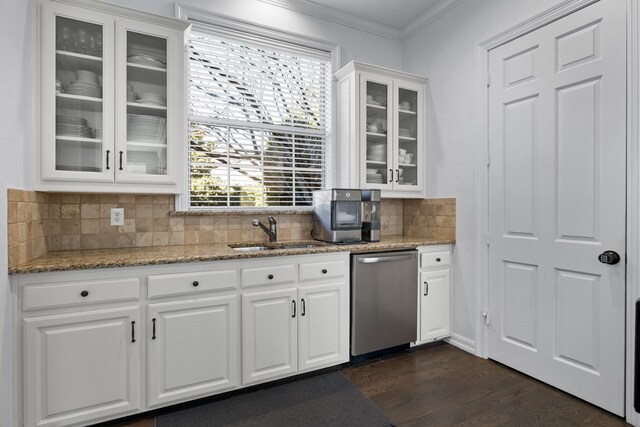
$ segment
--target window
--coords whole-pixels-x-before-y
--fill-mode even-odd
[[[199,27],[192,30],[189,43],[189,192],[188,209],[196,209],[222,207],[288,207],[286,208],[311,206],[313,191],[324,187],[327,170],[327,150],[331,112],[331,52],[297,48],[276,43],[221,36],[217,33],[204,31]]]

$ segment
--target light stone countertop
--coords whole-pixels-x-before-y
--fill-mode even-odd
[[[254,246],[249,243],[225,245],[221,244],[192,245],[88,250],[60,251],[49,252],[42,256],[22,264],[9,268],[9,274],[19,274],[90,269],[124,267],[208,261],[242,259],[268,257],[288,255],[301,255],[318,253],[345,252],[357,253],[407,249],[414,249],[419,246],[447,244],[456,243],[452,240],[439,240],[398,236],[382,237],[381,242],[360,244],[337,245],[314,241],[285,241],[274,244],[275,246],[292,245],[311,243],[317,245],[311,248],[297,249],[278,249],[253,252],[237,252],[231,247],[246,246]],[[271,246],[271,244],[255,243],[255,246]]]

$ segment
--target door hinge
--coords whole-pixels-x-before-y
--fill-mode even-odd
[[[489,233],[485,233],[485,244],[486,246],[490,246],[490,237]]]
[[[487,155],[486,162],[486,166],[489,167],[490,167],[491,163],[491,155],[489,155],[491,154]]]
[[[488,313],[487,311],[483,311],[481,314],[481,315],[484,319],[484,323],[485,325],[489,325],[489,320]]]
[[[487,76],[486,87],[489,88],[491,84],[491,76],[490,72]]]

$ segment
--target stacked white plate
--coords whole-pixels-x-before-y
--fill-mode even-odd
[[[374,173],[367,172],[367,183],[383,183],[383,178],[382,174],[378,172]]]
[[[138,55],[134,55],[127,58],[128,62],[136,64],[151,66],[161,68],[166,68],[166,64],[159,59],[151,55],[143,54]]]
[[[146,92],[141,92],[138,97],[138,102],[144,104],[158,106],[166,106],[166,97],[154,93]]]
[[[91,97],[96,98],[102,98],[102,93],[101,86],[96,83],[76,80],[71,82],[70,84],[65,87],[65,93],[75,95]]]
[[[128,114],[127,131],[128,141],[135,142],[142,142],[162,144],[166,144],[166,119],[160,117],[145,115]]]
[[[383,144],[368,144],[367,149],[367,160],[371,161],[382,162],[386,160],[386,146]]]
[[[87,120],[81,117],[61,115],[56,115],[56,134],[60,136],[70,136],[88,138],[93,138],[94,136],[93,129],[87,125]]]

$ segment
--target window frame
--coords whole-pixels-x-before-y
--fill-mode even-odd
[[[325,52],[331,56],[331,71],[333,75],[340,67],[340,45],[322,40],[294,33],[188,6],[176,4],[176,16],[189,22],[195,30],[227,39],[232,39],[265,45],[293,53],[298,53],[306,55],[319,56],[318,51]],[[307,212],[312,210],[312,206],[277,206],[269,207],[229,206],[198,208],[191,208],[189,201],[190,190],[189,185],[189,162],[188,149],[183,157],[185,176],[183,193],[176,195],[176,211],[193,212],[214,212],[239,211],[251,213],[292,211],[297,212]],[[325,188],[331,188],[336,180],[337,171],[336,154],[336,91],[335,78],[332,78],[329,92],[331,97],[331,117],[328,118],[329,128],[326,134],[325,179]],[[189,65],[188,52],[185,44],[184,60],[185,74],[184,84],[185,88],[185,111],[188,111],[189,97],[188,93],[189,79]],[[185,114],[184,129],[184,143],[188,145],[189,117]]]

